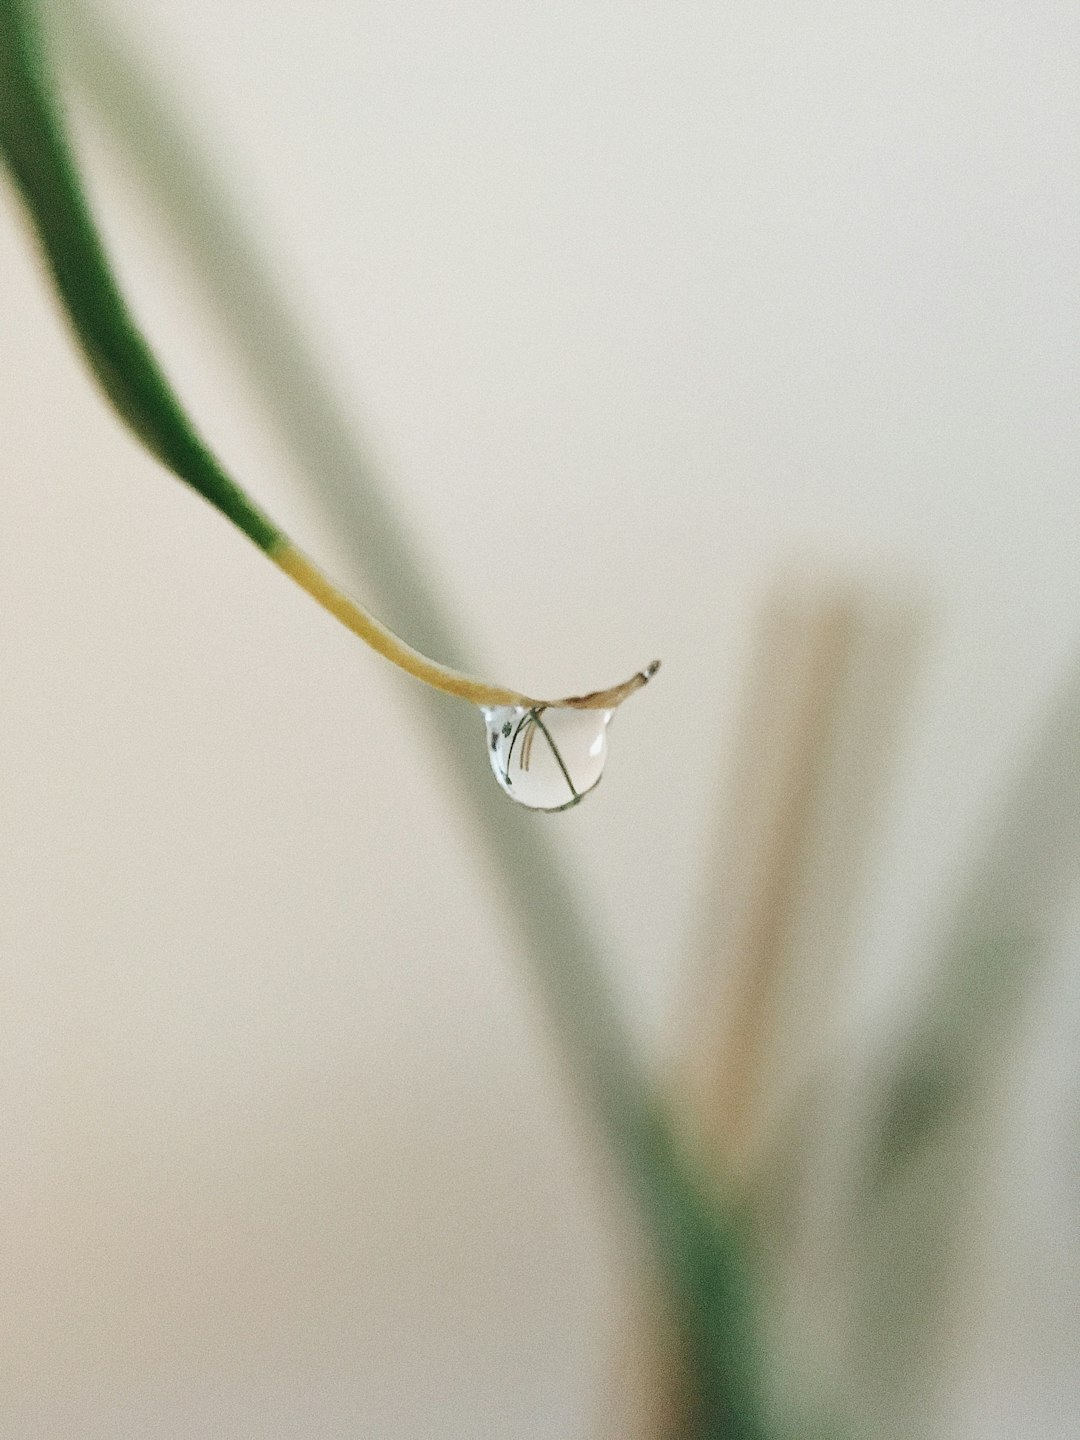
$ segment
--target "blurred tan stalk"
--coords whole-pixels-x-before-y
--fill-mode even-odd
[[[910,603],[851,584],[800,579],[775,582],[761,610],[714,846],[705,868],[700,945],[671,1077],[672,1107],[683,1123],[688,1144],[721,1199],[740,1201],[771,1186],[780,1152],[806,1117],[799,1114],[829,1046],[837,990],[848,972],[850,922],[916,656],[918,630]],[[638,1276],[640,1328],[628,1341],[621,1371],[634,1376],[640,1440],[674,1440],[680,1433],[680,1365],[675,1334],[664,1318],[656,1277]]]

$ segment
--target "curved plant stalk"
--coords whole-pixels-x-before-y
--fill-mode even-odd
[[[186,250],[193,255],[206,288],[286,443],[337,530],[344,530],[362,572],[373,577],[385,605],[427,645],[462,661],[462,644],[389,502],[382,493],[298,325],[281,299],[206,159],[201,156],[95,7],[80,0],[56,0],[58,58],[86,90],[92,105]],[[475,717],[431,687],[413,691],[460,781],[460,796],[471,808],[490,863],[500,877],[533,964],[535,978],[583,1087],[593,1102],[614,1150],[634,1177],[644,1176],[649,1164],[638,1137],[653,1124],[641,1117],[654,1108],[606,978],[603,952],[572,884],[529,815],[505,803],[495,787],[473,783],[477,750]],[[10,99],[11,41],[20,34],[30,56],[37,54],[24,0],[0,0],[0,152],[14,130],[33,128]],[[657,1194],[665,1189],[662,1176],[648,1182]]]
[[[481,706],[563,705],[578,708],[614,709],[652,677],[659,665],[657,661],[619,685],[549,702],[503,686],[488,684],[424,656],[334,585],[248,497],[228,474],[193,426],[128,308],[116,282],[88,206],[58,111],[51,103],[32,21],[17,0],[0,6],[0,150],[21,193],[61,297],[89,363],[116,410],[154,455],[230,520],[284,572],[348,629],[402,670],[438,690]]]
[[[585,694],[553,701],[536,700],[515,691],[482,682],[427,657],[401,639],[357,602],[342,592],[287,538],[279,535],[276,543],[266,549],[270,558],[332,615],[373,649],[412,676],[443,692],[485,707],[522,707],[534,711],[556,706],[576,708],[614,709],[650,680],[660,666],[657,660],[619,685]]]
[[[745,1248],[736,1217],[720,1214],[684,1154],[658,1089],[644,1074],[607,979],[604,952],[570,879],[531,815],[506,804],[496,787],[473,783],[476,743],[474,717],[432,688],[413,692],[451,765],[488,861],[499,877],[531,964],[532,979],[581,1094],[591,1108],[669,1286],[683,1346],[686,1382],[680,1440],[757,1440],[762,1434],[755,1372],[756,1348],[747,1287]],[[84,0],[56,0],[57,43],[94,109],[186,249],[283,441],[395,621],[429,648],[464,663],[463,646],[333,394],[333,390],[209,163],[95,5]],[[5,149],[13,126],[25,125],[8,101],[11,40],[27,25],[20,0],[0,0],[0,129]],[[636,689],[648,675],[627,682]]]

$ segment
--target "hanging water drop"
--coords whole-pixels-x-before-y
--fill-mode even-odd
[[[536,810],[555,811],[571,808],[599,783],[607,755],[607,727],[614,710],[540,705],[533,707],[484,707],[482,711],[487,729],[489,760],[499,785],[516,801]]]

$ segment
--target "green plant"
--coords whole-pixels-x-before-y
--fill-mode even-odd
[[[677,1126],[659,1090],[644,1074],[604,981],[598,948],[555,861],[542,843],[496,795],[497,810],[474,795],[475,781],[467,787],[530,941],[538,978],[578,1081],[618,1162],[673,1297],[685,1360],[687,1387],[684,1431],[686,1437],[755,1437],[762,1433],[757,1393],[756,1358],[741,1220],[734,1205],[720,1210],[677,1138]],[[58,292],[91,367],[119,414],[158,459],[237,525],[274,562],[373,647],[437,690],[483,705],[522,708],[538,722],[548,705],[601,710],[613,708],[650,678],[654,665],[614,688],[552,703],[477,682],[418,653],[335,588],[301,555],[221,467],[185,413],[120,293],[92,218],[50,83],[35,17],[24,0],[0,0],[0,149],[30,215]],[[465,727],[438,710],[441,733],[455,755],[464,755]],[[391,545],[383,525],[382,547]]]

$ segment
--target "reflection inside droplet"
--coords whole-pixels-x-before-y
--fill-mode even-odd
[[[578,803],[600,780],[607,755],[607,726],[614,711],[560,706],[483,708],[487,731],[489,759],[497,781],[510,797],[530,808],[547,811],[564,810]]]

